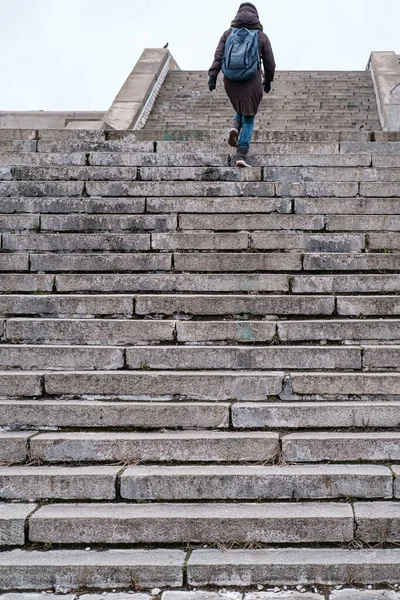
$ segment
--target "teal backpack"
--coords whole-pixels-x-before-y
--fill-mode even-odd
[[[259,30],[249,30],[245,28],[236,28],[232,27],[232,32],[226,40],[224,55],[222,61],[222,70],[224,74],[229,80],[243,82],[253,79],[257,74],[261,67],[261,61],[259,53],[259,47],[258,38]]]

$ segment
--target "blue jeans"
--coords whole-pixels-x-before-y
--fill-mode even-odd
[[[234,124],[237,125],[237,128],[240,134],[239,141],[239,148],[249,149],[253,134],[255,120],[255,116],[246,116],[236,113],[234,120]]]

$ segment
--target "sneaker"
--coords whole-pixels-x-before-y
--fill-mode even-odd
[[[237,147],[238,145],[238,141],[239,133],[237,129],[236,128],[232,128],[229,133],[228,144],[232,147]]]
[[[252,166],[249,161],[247,157],[247,152],[243,152],[243,150],[239,151],[236,157],[236,166],[240,168],[251,168]]]

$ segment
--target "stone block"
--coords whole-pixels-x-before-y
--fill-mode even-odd
[[[79,181],[75,182],[71,181],[65,182],[42,182],[20,181],[14,181],[10,182],[0,182],[0,197],[20,196],[35,197],[55,196],[64,197],[84,196],[84,183]]]
[[[267,167],[356,167],[369,167],[371,164],[371,155],[366,153],[364,154],[313,154],[304,152],[300,154],[286,154],[256,155],[255,162],[260,165]],[[299,144],[299,153],[303,150]]]
[[[27,518],[37,507],[35,504],[0,504],[0,546],[20,546],[25,544],[25,522]]]
[[[177,216],[157,215],[81,215],[68,214],[70,215],[43,215],[41,219],[41,232],[81,232],[85,233],[94,232],[104,232],[108,233],[125,232],[139,232],[143,231],[162,232],[177,229]]]
[[[278,155],[284,157],[288,155],[308,154],[339,155],[339,148],[337,136],[335,140],[330,142],[287,140],[279,140],[275,139],[264,142],[255,142],[252,147],[252,152],[256,155]],[[193,141],[157,141],[157,154],[164,154],[193,152]],[[213,139],[210,141],[197,141],[196,146],[196,151],[208,153],[213,152],[226,152],[227,148],[225,139],[218,142]],[[264,132],[264,135],[279,134],[283,132]],[[301,132],[289,132],[296,134]],[[289,131],[284,133],[288,135]]]
[[[151,238],[152,249],[157,250],[168,250],[172,251],[179,250],[247,250],[249,246],[249,237],[247,233],[223,234],[204,234],[200,233],[174,234],[158,234],[154,233]]]
[[[87,197],[63,198],[62,203],[59,198],[44,197],[40,198],[14,198],[4,198],[2,201],[2,213],[35,213],[59,215],[69,215],[75,213],[81,214],[81,220],[87,214],[111,214],[110,219],[117,215],[127,215],[144,213],[145,207],[145,198],[107,198],[95,197],[91,198]]]
[[[313,593],[309,593],[302,591],[295,591],[279,592],[271,591],[269,592],[258,592],[248,593],[244,595],[244,600],[323,600],[324,597],[319,594]]]
[[[174,257],[175,270],[186,272],[232,272],[273,271],[302,271],[302,263],[301,256],[293,253],[216,253],[205,253],[190,253],[184,254],[176,253]]]
[[[0,279],[0,292],[5,293],[35,292],[42,293],[46,292],[49,293],[53,290],[53,283],[54,277],[50,275],[34,274],[6,274],[2,273]],[[3,303],[4,299],[0,298],[0,305]]]
[[[5,165],[11,164],[16,165],[20,165],[34,167],[69,166],[86,166],[86,153],[69,153],[25,153],[7,152],[9,153],[0,152],[0,164]]]
[[[279,448],[279,435],[274,433],[254,432],[246,433],[190,431],[189,432],[153,433],[51,433],[41,434],[31,440],[31,457],[45,462],[52,463],[66,462],[121,462],[125,463],[144,462],[168,462],[172,461],[187,462],[272,462]]]
[[[362,589],[345,589],[341,590],[336,590],[330,593],[330,600],[399,600],[399,593],[397,592],[385,589],[368,590]]]
[[[391,197],[400,198],[400,181],[389,183],[382,182],[372,183],[361,183],[360,190],[360,195],[368,197]]]
[[[175,166],[171,167],[142,167],[140,172],[142,181],[202,181],[206,182],[219,181],[228,182],[232,181],[247,182],[258,182],[262,181],[262,173],[260,168],[244,169],[238,169],[235,167],[184,167]]]
[[[314,370],[361,370],[361,350],[357,348],[338,347],[334,348],[314,348],[306,346],[288,347],[275,347],[265,348],[260,347],[242,348],[227,346],[214,348],[209,346],[177,347],[164,346],[166,347],[151,347],[127,348],[127,355],[126,359],[128,368],[139,370],[145,365],[150,370],[176,370],[183,367],[188,370],[251,370],[297,369]],[[0,348],[0,367],[1,365],[1,346]]]
[[[353,539],[353,512],[351,506],[333,503],[325,504],[298,503],[294,504],[228,504],[120,504],[116,505],[76,504],[49,505],[41,508],[29,519],[29,538],[31,542],[49,542],[67,544],[92,543],[106,544],[163,543],[228,543],[234,540],[239,543],[276,543],[345,542]]]
[[[279,339],[283,342],[316,341],[320,342],[321,340],[342,342],[343,341],[353,341],[358,342],[368,340],[377,340],[381,341],[400,340],[400,320],[389,319],[373,320],[358,320],[294,321],[277,323]]]
[[[363,154],[364,153],[369,154],[373,153],[375,155],[400,155],[400,142],[389,142],[377,141],[373,143],[365,142],[345,142],[341,143],[340,147],[341,153]]]
[[[397,256],[393,254],[373,254],[312,254],[304,256],[304,270],[309,271],[397,271],[399,268],[399,261]]]
[[[67,251],[71,252],[84,251],[113,251],[120,252],[145,251],[150,250],[150,235],[146,234],[104,234],[100,235],[96,234],[72,234],[39,234],[19,235],[3,234],[3,248],[7,250],[18,251],[31,251],[54,252]]]
[[[128,152],[132,153],[136,152],[141,153],[145,152],[154,153],[154,141],[140,141],[134,140],[129,143],[118,141],[110,141],[70,140],[71,141],[38,141],[38,152],[43,153],[69,153],[82,152],[86,153],[97,152]]]
[[[177,338],[178,342],[193,343],[212,343],[216,344],[221,343],[271,343],[275,336],[276,332],[276,322],[254,321],[209,321],[205,322],[199,321],[188,322],[184,321],[176,323]]]
[[[396,499],[400,499],[400,465],[395,465],[391,467],[392,469],[393,474],[395,478],[394,481],[394,496]]]
[[[14,168],[15,180],[30,181],[103,181],[134,181],[137,177],[137,167],[89,167],[85,166],[81,167],[65,166],[40,167],[18,166]]]
[[[356,296],[338,297],[338,311],[339,315],[348,316],[356,316],[360,315],[365,316],[391,316],[400,315],[400,298],[397,296],[392,296],[387,295],[383,296]]]
[[[327,229],[330,231],[380,231],[384,232],[391,231],[400,231],[400,215],[395,215],[388,217],[387,214],[370,215],[366,215],[349,215],[327,216]]]
[[[0,271],[29,271],[29,254],[13,254],[0,254]]]
[[[389,369],[398,370],[400,369],[400,346],[373,346],[371,347],[365,347],[363,355],[363,366],[372,370],[385,370]]]
[[[43,384],[42,382],[44,373],[37,372],[33,373],[22,371],[0,371],[0,397],[8,397],[41,396]]]
[[[88,296],[36,295],[27,296],[25,295],[5,295],[0,297],[0,314],[6,316],[10,315],[17,316],[31,317],[35,316],[39,317],[76,318],[83,318],[88,319],[96,316],[101,317],[116,317],[131,318],[133,313],[133,296]]]
[[[16,467],[0,468],[0,498],[10,500],[25,500],[29,501],[41,499],[74,500],[114,500],[116,495],[116,481],[120,467],[105,467],[101,466],[95,467],[32,467]]]
[[[334,298],[314,297],[311,304],[308,296],[301,297],[279,296],[253,296],[249,295],[221,296],[185,296],[161,295],[159,296],[141,296],[137,298],[135,311],[137,315],[161,314],[170,315],[183,313],[193,315],[264,315],[331,315],[334,310]]]
[[[396,401],[391,402],[381,401],[375,402],[290,402],[261,404],[253,403],[249,404],[241,403],[235,403],[232,407],[232,413],[233,427],[241,429],[317,429],[358,428],[363,429],[367,427],[390,428],[396,423],[400,423],[400,403]]]
[[[264,167],[264,180],[285,183],[306,182],[304,183],[315,182],[322,182],[325,184],[328,182],[336,182],[334,183],[345,182],[376,181],[377,177],[376,170],[372,168],[336,167],[293,167],[279,166],[277,167]]]
[[[27,457],[27,442],[36,432],[1,431],[0,436],[0,462],[3,463],[8,464],[24,462]]]
[[[340,293],[350,294],[355,292],[360,294],[394,292],[400,291],[400,278],[397,274],[379,275],[376,274],[366,275],[351,274],[353,275],[294,275],[292,279],[292,291],[297,294],[325,294]]]
[[[336,223],[347,222],[357,224],[357,219],[361,216],[367,218],[368,215],[385,215],[389,214],[398,215],[400,212],[399,202],[395,199],[387,198],[298,198],[294,200],[296,214],[319,214],[332,215],[328,220],[329,223]],[[356,217],[339,220],[336,218],[345,216],[346,215],[359,215]]]
[[[34,343],[47,343],[73,345],[102,345],[123,346],[128,345],[137,346],[162,342],[173,342],[174,338],[175,323],[171,321],[159,321],[109,320],[101,319],[95,320],[77,319],[73,320],[57,319],[8,319],[7,324],[7,330],[5,336],[5,341],[19,340],[23,342]]]
[[[355,519],[357,526],[357,537],[364,542],[371,543],[387,544],[391,543],[396,544],[400,541],[400,507],[399,503],[387,502],[377,502],[371,503],[355,502],[354,507]]]
[[[251,247],[258,250],[304,250],[308,252],[337,252],[341,253],[346,252],[361,252],[365,247],[365,235],[337,234],[316,234],[290,233],[253,233],[251,236]]]
[[[140,254],[139,253],[131,254],[126,253],[122,254],[115,253],[109,254],[100,254],[31,254],[31,271],[57,272],[61,271],[74,272],[89,272],[93,271],[98,272],[117,271],[167,271],[171,269],[172,261],[172,254],[152,254],[148,253]]]
[[[117,402],[110,402],[91,400],[82,401],[57,399],[41,401],[39,406],[34,402],[26,400],[22,401],[0,400],[1,415],[0,420],[0,426],[13,427],[42,427],[54,428],[61,427],[90,429],[95,428],[119,429],[122,422],[125,427],[141,429],[224,429],[229,427],[229,403],[205,403]],[[11,458],[13,462],[21,462],[26,456],[26,445],[22,434],[15,434],[16,449],[11,456],[11,443],[15,439],[9,434],[3,433],[1,440],[5,436],[4,445],[4,455],[0,454],[0,460]]]
[[[289,183],[281,184],[279,195],[293,197],[331,197],[344,198],[357,197],[359,190],[359,183],[355,182],[335,183],[337,182],[326,182]],[[373,184],[360,184],[363,185],[375,185]]]
[[[0,166],[0,181],[11,181],[13,178],[12,171],[11,167],[7,166]]]
[[[40,219],[39,215],[32,214],[28,215],[0,214],[0,231],[18,232],[27,231],[37,231],[40,226]]]
[[[41,129],[38,134],[39,139],[43,142],[47,141],[64,142],[71,141],[75,142],[83,140],[84,141],[97,141],[99,142],[105,140],[105,135],[103,131],[95,131],[84,128],[82,129],[73,130],[61,129]]]
[[[18,550],[11,552],[3,552],[0,556],[0,575],[3,590],[50,589],[54,587],[93,590],[127,589],[132,585],[132,581],[139,582],[143,588],[164,587],[183,587],[183,567],[186,555],[182,550],[131,550],[119,549],[99,552],[86,552],[82,550],[52,550],[47,552]]]
[[[283,214],[279,215],[271,214],[225,214],[221,215],[215,214],[203,214],[199,215],[193,214],[184,214],[180,216],[179,222],[181,230],[241,231],[282,230],[303,230],[314,231],[323,230],[325,226],[325,218],[322,216],[313,216],[293,215]]]
[[[219,591],[220,592],[200,591],[178,591],[176,592],[170,591],[163,593],[162,600],[242,600],[243,594],[238,592],[230,591],[225,592]]]
[[[235,586],[242,588],[260,584],[264,585],[267,580],[270,585],[311,585],[343,585],[348,581],[349,573],[352,573],[352,582],[359,585],[397,583],[400,563],[400,550],[369,549],[360,551],[337,549],[280,548],[278,553],[276,549],[250,550],[194,550],[188,561],[188,581],[190,586]]]
[[[266,182],[184,182],[180,181],[176,182],[145,182],[87,182],[87,191],[90,196],[118,197],[123,196],[143,197],[154,196],[187,196],[198,197],[202,195],[212,197],[238,196],[259,197],[275,197],[275,184]],[[16,192],[16,188],[12,188],[13,183],[0,184],[0,195],[11,195]]]
[[[291,213],[291,201],[288,199],[269,197],[250,197],[241,197],[237,198],[233,197],[190,197],[186,198],[174,197],[151,197],[147,199],[147,210],[151,213],[190,213],[211,214],[216,213],[225,214],[246,213],[244,214],[259,213]]]
[[[371,251],[378,250],[400,250],[400,233],[379,233],[375,234],[369,234],[369,247]]]
[[[390,155],[386,154],[382,155],[377,154],[372,156],[372,163],[374,167],[387,168],[393,167],[400,168],[400,151],[398,155]]]
[[[400,461],[400,434],[393,432],[383,432],[379,433],[297,433],[284,436],[282,447],[285,460],[292,463],[301,462],[318,462],[322,461],[339,462],[371,461]]]
[[[276,274],[193,274],[134,274],[60,275],[56,275],[56,286],[58,292],[83,292],[92,293],[97,291],[101,293],[105,290],[109,292],[140,293],[148,292],[209,293],[228,292],[247,293],[282,292],[289,291],[289,276]]]
[[[224,167],[228,167],[228,153],[219,153],[214,152],[209,154],[205,153],[184,153],[164,155],[156,153],[147,153],[145,154],[124,152],[104,153],[94,152],[89,157],[90,164],[96,166],[125,166],[148,167]],[[0,153],[0,165],[2,159]]]
[[[330,374],[318,373],[293,373],[291,379],[294,393],[305,395],[358,395],[356,396],[371,395],[383,396],[390,395],[400,395],[400,374],[394,373],[377,374],[359,373],[334,373]]]
[[[228,466],[208,467],[200,466],[152,467],[130,467],[121,475],[121,497],[128,500],[161,500],[165,501],[204,500],[256,500],[331,499],[352,497],[361,499],[370,498],[392,498],[393,494],[392,474],[389,468],[370,466],[324,466],[306,465],[302,466],[268,467],[254,466]]]
[[[114,370],[123,368],[125,363],[123,349],[100,347],[59,346],[47,345],[36,346],[30,345],[8,345],[0,344],[0,369],[6,370],[11,369],[22,369],[26,371],[33,370],[59,370],[74,371],[78,369],[90,371],[93,370]]]

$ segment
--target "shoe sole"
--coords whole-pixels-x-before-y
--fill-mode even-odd
[[[252,168],[250,167],[252,166],[245,162],[247,161],[241,159],[236,162],[236,166],[240,168]]]
[[[231,129],[229,133],[228,144],[232,147],[237,147],[238,145],[238,131],[235,129]]]

